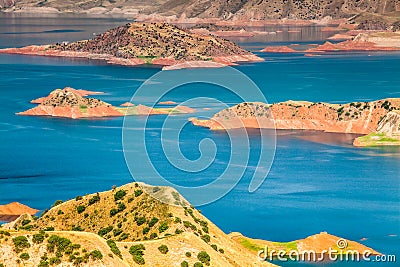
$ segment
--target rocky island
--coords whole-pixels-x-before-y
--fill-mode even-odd
[[[101,94],[101,92],[94,92],[83,90],[78,90],[68,87],[61,89],[57,89],[51,92],[48,96],[39,98],[30,102],[39,105],[26,111],[17,113],[17,115],[36,116],[42,116],[63,117],[75,119],[82,118],[109,117],[116,117],[128,115],[150,115],[173,114],[193,113],[195,110],[189,107],[180,105],[167,108],[154,108],[139,104],[138,106],[128,102],[121,105],[121,107],[115,107],[110,104],[95,98],[85,98],[84,96],[95,94]]]
[[[168,66],[186,63],[185,67],[189,68],[198,67],[221,67],[227,65],[233,65],[240,62],[251,62],[264,61],[262,59],[227,40],[215,36],[195,34],[188,31],[166,23],[144,23],[134,22],[110,30],[97,36],[93,39],[80,41],[69,43],[61,43],[37,46],[36,45],[19,48],[0,49],[0,53],[59,57],[84,58],[88,59],[105,60],[107,63],[130,66],[143,65],[150,64],[162,66]],[[216,62],[211,65],[210,62]]]
[[[242,103],[223,110],[217,113],[209,120],[200,120],[192,117],[190,121],[195,125],[209,128],[212,130],[222,130],[238,128],[266,128],[287,129],[316,130],[328,132],[361,134],[365,135],[376,134],[377,137],[369,138],[365,139],[361,138],[355,139],[354,146],[377,145],[399,145],[400,135],[400,121],[399,117],[400,105],[400,98],[391,98],[368,102],[354,102],[345,104],[315,103],[304,101],[289,101],[270,105],[265,103],[256,102]]]
[[[355,31],[345,34],[341,34],[332,39],[340,38],[341,40],[346,39],[345,41],[334,43],[328,41],[323,44],[303,50],[296,49],[292,46],[268,46],[261,50],[261,52],[276,53],[303,53],[307,56],[317,54],[322,54],[330,52],[336,53],[341,52],[389,52],[400,51],[400,32],[376,32]]]
[[[292,250],[300,254],[311,248],[317,252],[329,247],[336,248],[339,237],[322,233],[303,239],[290,242],[274,242],[247,238],[239,233],[226,234],[197,210],[175,190],[169,187],[152,186],[141,183],[131,183],[118,187],[114,187],[109,191],[80,196],[64,202],[59,200],[54,203],[51,209],[43,212],[40,217],[33,217],[27,214],[0,227],[0,264],[7,266],[14,266],[16,261],[29,266],[47,266],[51,265],[72,266],[209,266],[277,266],[269,262],[259,260],[257,256],[258,251],[268,245],[275,249]],[[350,246],[342,251],[357,251],[361,254],[368,250],[373,255],[380,254],[374,250],[354,241],[345,240]],[[145,193],[150,191],[157,199]]]

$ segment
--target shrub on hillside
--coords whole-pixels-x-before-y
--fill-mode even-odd
[[[209,265],[210,259],[210,258],[209,254],[205,251],[202,251],[198,253],[197,257],[199,261],[207,265]]]
[[[117,201],[123,199],[126,195],[127,194],[126,190],[121,190],[117,191],[114,195],[114,200]]]
[[[27,238],[28,237],[23,236],[19,236],[12,239],[14,244],[14,249],[17,253],[22,251],[25,248],[29,248],[31,246]]]
[[[158,247],[158,250],[163,254],[167,254],[169,250],[167,246],[166,245],[162,245]]]
[[[145,250],[145,248],[143,244],[137,244],[139,245],[134,245],[130,247],[129,252],[133,257],[133,259],[136,263],[140,265],[144,265],[145,263],[145,261],[143,257],[144,253],[143,250]]]
[[[118,247],[117,246],[115,242],[116,241],[110,240],[108,240],[107,243],[110,248],[112,252],[120,258],[122,259],[122,254]]]

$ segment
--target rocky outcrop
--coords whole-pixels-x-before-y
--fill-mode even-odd
[[[379,31],[383,31],[387,30],[389,26],[386,22],[379,20],[364,20],[358,25],[356,29],[359,30],[370,30]]]
[[[387,129],[379,124],[383,118],[389,114],[388,121],[396,127],[395,120],[396,116],[391,114],[400,111],[400,99],[394,98],[392,99],[386,99],[369,102],[356,102],[345,104],[313,103],[302,101],[289,101],[270,105],[258,102],[242,103],[218,112],[209,120],[199,120],[191,117],[190,121],[195,125],[209,128],[212,130],[219,130],[241,128],[264,128],[289,129],[318,130],[328,132],[364,134],[369,134],[377,131],[379,125],[379,129]]]
[[[93,39],[69,43],[59,43],[51,45],[37,46],[31,46],[19,48],[0,49],[0,53],[64,57],[73,57],[103,60],[111,64],[128,65],[136,65],[151,64],[165,66],[194,61],[213,61],[221,63],[225,65],[231,65],[237,62],[262,61],[262,59],[231,42],[214,36],[194,34],[166,23],[131,23],[124,26],[117,27],[97,36]],[[208,67],[208,65],[203,63],[201,67]]]
[[[0,9],[3,8],[7,8],[11,7],[15,5],[15,0],[0,0]]]
[[[304,50],[293,50],[292,48],[284,46],[268,46],[260,52],[280,53],[295,52],[309,54],[315,53],[318,54],[322,54],[328,52],[359,52],[380,51],[384,51],[388,52],[393,51],[400,51],[400,32],[371,32],[360,30],[353,30],[345,33],[337,34],[327,38],[331,40],[346,40],[338,43],[325,42],[324,44]]]

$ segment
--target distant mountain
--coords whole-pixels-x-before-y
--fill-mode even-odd
[[[14,6],[14,10],[27,9],[34,7],[41,7],[52,8],[64,12],[85,12],[92,9],[92,12],[103,13],[109,12],[114,13],[129,11],[128,13],[153,14],[155,13],[166,16],[174,15],[178,17],[183,15],[188,18],[253,19],[272,19],[293,18],[310,20],[311,19],[318,19],[328,16],[335,18],[347,18],[357,14],[366,12],[377,14],[387,14],[400,11],[400,1],[396,0],[324,0],[285,0],[281,1],[263,0],[190,0],[185,1],[181,0],[156,0],[151,2],[143,0],[101,0],[87,1],[79,0],[75,1],[69,0],[22,0],[18,1],[10,0],[0,0],[0,7],[5,7]]]

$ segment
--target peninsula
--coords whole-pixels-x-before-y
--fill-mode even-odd
[[[31,103],[38,104],[37,106],[26,111],[17,113],[17,115],[36,116],[42,116],[63,117],[75,119],[82,118],[109,117],[118,117],[128,115],[150,115],[173,114],[193,113],[195,110],[189,107],[180,105],[166,108],[154,108],[139,104],[138,106],[128,102],[120,105],[122,107],[115,107],[110,104],[95,98],[85,98],[84,96],[95,94],[101,94],[101,92],[92,92],[84,90],[78,90],[68,87],[61,89],[57,89],[51,92],[48,96],[39,98],[31,101]]]
[[[368,102],[355,102],[344,104],[316,103],[304,101],[289,101],[270,105],[265,103],[256,102],[242,103],[223,110],[217,113],[208,120],[201,120],[194,118],[189,119],[195,125],[209,128],[212,130],[224,130],[238,128],[266,128],[287,129],[318,130],[327,132],[348,133],[367,135],[370,137],[357,138],[354,143],[355,146],[388,145],[399,145],[400,137],[400,98],[391,98]]]
[[[11,267],[17,260],[26,265],[47,266],[56,264],[82,266],[277,266],[269,262],[258,260],[257,252],[268,244],[274,249],[293,250],[301,254],[310,248],[318,252],[329,247],[337,249],[337,243],[340,238],[324,232],[307,238],[290,242],[272,242],[247,238],[239,233],[226,234],[197,210],[174,189],[169,187],[153,186],[142,183],[131,183],[118,187],[114,187],[109,191],[80,196],[64,202],[59,200],[54,203],[51,209],[43,212],[39,218],[26,214],[11,222],[0,227],[0,264]],[[372,256],[380,253],[357,242],[345,240],[349,246],[342,251],[350,250],[357,251],[361,254],[368,250]]]
[[[134,22],[110,30],[97,36],[93,39],[80,41],[69,43],[60,43],[48,45],[35,45],[19,48],[14,48],[0,49],[0,54],[15,54],[58,57],[82,58],[99,60],[103,60],[108,63],[129,66],[133,66],[150,64],[162,66],[171,66],[180,64],[184,67],[188,68],[203,67],[220,67],[228,65],[234,65],[240,62],[253,62],[262,61],[264,60],[238,46],[232,42],[215,36],[195,34],[188,31],[166,23],[144,23]],[[210,62],[216,62],[211,65]]]

